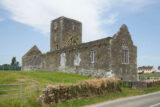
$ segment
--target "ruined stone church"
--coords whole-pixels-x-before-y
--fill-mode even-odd
[[[122,25],[118,32],[112,37],[109,37],[102,39],[86,43],[82,43],[82,26],[81,22],[69,18],[63,17],[59,17],[51,22],[51,29],[50,48],[50,52],[48,52],[44,54],[36,47],[38,46],[33,46],[22,58],[22,70],[27,71],[38,70],[56,72],[60,72],[73,73],[87,76],[98,77],[116,77],[123,80],[137,80],[137,48],[133,43],[131,36],[126,25]]]

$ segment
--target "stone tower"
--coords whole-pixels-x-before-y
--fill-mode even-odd
[[[65,47],[71,46],[73,45],[77,45],[82,43],[82,26],[81,22],[71,19],[64,17],[60,17],[56,19],[51,22],[51,34],[50,47],[50,51],[53,51],[61,49]]]

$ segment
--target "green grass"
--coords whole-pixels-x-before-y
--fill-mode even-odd
[[[138,75],[141,77],[160,77],[160,74],[155,74],[157,75],[153,74],[147,74],[149,75],[145,74]]]
[[[22,100],[18,99],[13,99],[9,98],[8,100],[4,100],[4,101],[0,103],[0,107],[40,107],[43,105],[39,102],[40,101],[36,99],[38,98],[34,95],[29,96],[31,97],[20,99]]]
[[[105,95],[98,96],[89,98],[82,98],[78,100],[74,100],[63,102],[62,103],[49,105],[45,104],[41,104],[37,98],[35,96],[27,98],[27,99],[20,101],[22,100],[18,100],[14,101],[14,100],[4,102],[3,104],[0,104],[0,107],[80,107],[92,104],[108,101],[117,99],[121,98],[134,96],[139,95],[145,94],[153,92],[160,91],[160,86],[158,87],[156,87],[145,90],[139,90],[127,88],[124,88],[122,89],[122,93],[112,93]]]
[[[48,85],[66,84],[72,84],[76,83],[80,81],[86,80],[91,78],[92,77],[87,77],[74,74],[70,74],[58,72],[52,72],[34,71],[0,71],[0,84],[14,84],[23,83],[35,82],[39,85],[40,93],[38,94],[41,94],[43,89]],[[12,96],[8,96],[10,97],[0,97],[0,103],[3,102],[3,98],[4,100],[6,99],[6,104],[9,104],[7,105],[0,105],[0,107],[15,107],[19,106],[19,97],[17,96],[18,97]],[[0,90],[5,90],[16,89],[20,89],[20,86],[2,86],[0,85]],[[35,102],[36,105],[38,103],[34,101],[32,96],[28,98],[24,98],[26,99],[21,102],[23,102],[21,106],[25,107],[27,107],[22,105],[32,104],[27,100],[33,100],[32,102]],[[4,95],[15,94],[19,93],[19,90],[18,91],[14,91],[6,92],[0,91],[0,95]],[[29,90],[24,90],[25,93],[33,93],[33,95],[36,95],[35,91]],[[28,88],[29,84],[28,86],[23,86],[23,89]],[[7,103],[8,102],[13,102],[11,103]],[[12,99],[16,99],[14,101]],[[13,101],[9,101],[11,100]]]
[[[77,82],[80,81],[86,80],[90,78],[90,77],[81,76],[74,74],[70,74],[58,72],[51,72],[35,71],[0,71],[0,77],[4,77],[2,78],[0,78],[0,84],[13,84],[17,83],[32,82],[36,82],[38,83],[40,87],[44,87],[48,85],[48,84],[57,85],[55,84],[60,84],[64,83],[65,84],[70,84],[68,83],[72,84]]]
[[[160,91],[160,86],[158,87],[156,87],[145,90],[139,90],[127,88],[123,88],[122,91],[122,93],[117,93],[119,94],[115,93],[112,93],[105,95],[95,97],[89,98],[83,98],[79,100],[74,100],[66,102],[63,102],[59,104],[54,104],[49,106],[52,107],[80,107],[88,105],[97,103],[107,101],[116,99],[121,98],[134,96],[139,95],[145,94],[153,92]]]
[[[0,107],[81,107],[87,105],[93,104],[106,101],[112,100],[124,97],[128,97],[132,96],[145,94],[153,92],[160,91],[160,86],[158,87],[156,87],[145,90],[139,90],[127,88],[123,88],[122,91],[122,93],[112,93],[105,95],[98,96],[89,98],[83,98],[78,100],[74,100],[63,102],[62,103],[49,105],[45,104],[41,104],[39,100],[39,96],[37,96],[34,94],[28,97],[29,98],[23,98],[22,100],[16,99],[18,100],[13,100],[8,98],[8,100],[7,100],[2,103],[0,101]],[[49,84],[63,84],[61,83],[69,84],[67,83],[71,84],[76,83],[76,82],[86,80],[91,78],[89,77],[81,76],[73,74],[69,74],[56,72],[51,72],[33,71],[29,71],[31,72],[25,71],[0,71],[0,84],[9,84],[27,82],[37,82],[42,89]],[[7,94],[5,93],[0,93],[3,94]],[[41,92],[40,93],[41,95]]]
[[[65,84],[71,84],[81,81],[89,79],[90,77],[81,76],[74,74],[70,74],[58,72],[51,72],[35,71],[0,71],[0,84],[12,84],[23,83],[36,82],[38,85],[40,90],[43,90],[47,85]],[[20,89],[20,86],[0,86],[0,90],[16,89]],[[20,91],[16,91],[4,92],[0,91],[0,95],[10,94],[14,94],[19,92]],[[43,91],[39,91],[41,92]]]

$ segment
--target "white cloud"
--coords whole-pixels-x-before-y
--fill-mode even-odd
[[[101,26],[114,24],[118,19],[118,17],[121,13],[125,12],[136,11],[145,6],[149,4],[151,0],[1,0],[0,4],[7,10],[11,13],[11,14],[10,18],[18,22],[31,26],[37,30],[45,34],[49,32],[50,28],[50,21],[60,16],[64,16],[68,17],[73,18],[82,22],[83,24],[83,41],[88,41],[98,39],[102,37],[99,35],[105,35],[103,34],[108,32],[106,31],[104,32],[101,28]]]

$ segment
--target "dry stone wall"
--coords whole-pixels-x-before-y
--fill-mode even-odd
[[[86,81],[71,85],[66,85],[50,86],[46,87],[43,91],[43,93],[40,97],[40,100],[44,103],[52,104],[54,103],[58,103],[64,101],[70,100],[73,99],[77,99],[85,97],[90,97],[94,96],[107,94],[112,93],[119,93],[121,92],[121,88],[118,80],[113,78],[109,78],[107,79],[101,78],[103,79],[95,79]]]

